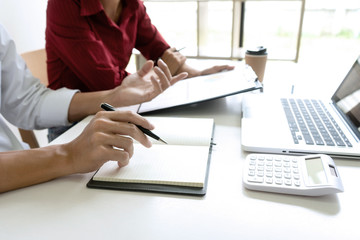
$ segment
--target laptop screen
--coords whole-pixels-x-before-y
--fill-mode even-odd
[[[348,121],[358,137],[360,136],[360,76],[360,56],[355,62],[345,78],[341,84],[332,97],[332,101],[341,112],[346,116],[346,120]]]

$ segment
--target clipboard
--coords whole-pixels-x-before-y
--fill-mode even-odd
[[[249,65],[243,64],[242,65],[236,66],[234,70],[226,71],[218,73],[181,80],[172,86],[152,100],[138,105],[137,113],[141,114],[154,113],[160,111],[166,110],[203,102],[237,94],[262,89],[263,85],[259,82],[255,73]]]

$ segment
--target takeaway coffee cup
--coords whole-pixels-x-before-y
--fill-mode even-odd
[[[264,75],[267,58],[267,49],[262,46],[252,49],[248,49],[245,54],[245,63],[252,67],[252,68],[258,77],[259,82],[263,82]]]

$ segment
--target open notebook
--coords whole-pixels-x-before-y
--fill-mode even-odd
[[[97,171],[89,182],[87,186],[94,188],[103,188],[124,190],[164,192],[197,195],[204,195],[206,191],[207,178],[211,151],[211,147],[214,124],[214,119],[193,118],[148,117],[149,121],[158,127],[153,132],[168,143],[167,145],[152,139],[154,145],[150,148],[146,148],[138,143],[134,142],[134,154],[127,166],[119,168],[116,161],[110,161],[106,163]]]

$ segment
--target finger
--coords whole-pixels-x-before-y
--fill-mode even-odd
[[[97,153],[99,159],[103,159],[98,163],[101,165],[95,168],[97,169],[103,164],[110,159],[116,161],[121,162],[124,166],[129,160],[134,153],[133,140],[129,137],[112,134],[100,133],[96,134],[96,138],[92,137],[93,143],[97,146],[96,149],[91,149]]]
[[[108,135],[106,139],[104,140],[104,144],[110,145],[113,146],[124,149],[125,150],[129,150],[129,154],[130,158],[132,156],[132,152],[131,150],[132,146],[132,142],[128,143],[124,140],[127,140],[126,136],[129,136],[137,141],[146,147],[151,147],[152,145],[151,141],[148,138],[136,125],[136,124],[130,122],[124,123],[125,122],[120,123],[114,122],[114,123],[108,126],[108,131],[112,133]]]
[[[118,165],[120,168],[125,166],[129,164],[129,159],[130,161],[129,157],[127,160],[118,161]]]
[[[154,71],[157,75],[159,77],[161,88],[163,91],[169,87],[170,85],[171,76],[169,79],[166,75],[159,67],[155,67],[154,70]]]
[[[146,119],[138,114],[131,111],[99,111],[95,116],[93,120],[100,128],[104,125],[107,124],[113,124],[121,126],[130,122],[139,125],[151,130],[155,127]]]
[[[128,153],[118,149],[113,149],[112,152],[113,150],[112,156],[114,157],[109,158],[111,162],[112,161],[117,161],[119,167],[123,167],[127,165],[129,162],[130,158],[128,154]]]
[[[115,134],[104,134],[104,138],[102,142],[105,145],[109,146],[110,148],[114,148],[115,146],[115,150],[120,151],[127,153],[129,159],[130,158],[132,157],[134,152],[133,139],[129,137],[123,135]],[[120,159],[114,158],[110,158],[114,160],[118,160]],[[117,154],[117,152],[113,152],[116,154]]]
[[[92,122],[91,126],[97,134],[101,136],[101,133],[105,134],[124,135],[130,136],[146,147],[150,147],[152,146],[151,142],[143,133],[140,129],[133,124],[139,125],[150,130],[154,129],[154,126],[148,121],[144,118],[139,115],[129,111],[123,112],[118,111],[106,112],[102,111],[96,114],[96,119]],[[108,144],[113,145],[115,142],[107,143]],[[107,138],[111,139],[110,137]]]
[[[163,91],[160,84],[157,79],[153,76],[150,77],[150,78],[154,88],[153,95],[157,96],[159,94]]]
[[[175,76],[171,79],[170,84],[171,86],[175,84],[177,82],[184,79],[188,76],[188,73],[187,72],[183,72]]]
[[[172,75],[166,63],[161,59],[158,60],[158,65],[162,70],[165,74],[168,79],[171,79]]]
[[[220,68],[221,70],[219,71],[225,70],[232,70],[236,67],[234,66],[227,65],[224,65],[220,66]]]
[[[117,161],[119,167],[123,167],[127,165],[129,163],[130,157],[128,153],[128,152],[121,150],[123,149],[118,149],[112,148],[111,151],[111,157],[109,157],[110,161]]]
[[[149,60],[150,61],[147,61],[137,73],[140,77],[143,77],[151,71],[154,65],[153,61]]]
[[[226,70],[231,70],[235,67],[234,66],[224,65],[220,65],[218,66],[214,66],[213,70],[216,72],[218,72]]]

